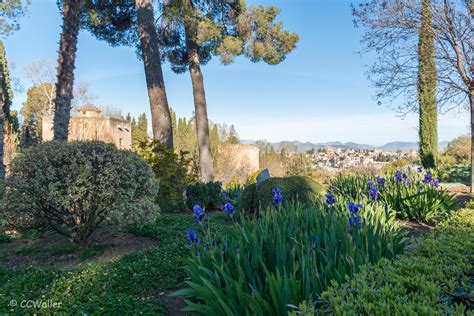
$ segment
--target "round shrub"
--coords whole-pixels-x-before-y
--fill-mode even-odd
[[[13,161],[10,174],[6,180],[4,206],[7,215],[14,227],[19,227],[35,223],[47,228],[50,228],[80,244],[85,244],[93,231],[101,224],[138,222],[143,224],[155,220],[159,208],[153,203],[158,190],[158,184],[149,166],[136,154],[129,151],[119,150],[113,145],[95,141],[80,141],[68,143],[47,142],[27,150]]]
[[[207,210],[218,210],[225,201],[224,197],[222,193],[222,184],[219,182],[211,182],[207,183],[199,183],[193,184],[187,187],[186,192],[186,204],[189,209],[193,209],[194,205],[198,204],[199,205]]]
[[[254,184],[246,187],[241,198],[241,208],[246,212],[255,213],[258,211],[259,207],[264,208],[271,206],[273,202],[273,197],[272,190],[275,188],[279,188],[282,192],[283,199],[282,203],[298,200],[301,204],[311,203],[315,203],[322,194],[323,190],[323,186],[308,177],[302,176],[291,176],[289,177],[274,177],[266,180],[258,185]]]
[[[256,196],[257,185],[258,184],[254,183],[253,184],[247,185],[241,194],[239,200],[239,205],[240,209],[247,213],[255,213],[258,209],[258,200]]]

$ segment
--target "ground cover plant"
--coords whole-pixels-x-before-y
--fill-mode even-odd
[[[377,264],[363,267],[357,275],[347,278],[346,283],[334,282],[332,286],[321,295],[324,303],[317,313],[321,314],[388,315],[402,314],[425,315],[454,314],[460,315],[472,313],[474,309],[474,305],[472,300],[474,263],[474,209],[465,209],[454,215],[434,229],[429,236],[418,241],[415,245],[415,249],[404,254],[393,260],[383,259]]]
[[[190,246],[186,238],[186,229],[191,228],[198,229],[200,226],[190,214],[161,214],[155,223],[150,225],[131,225],[128,230],[138,235],[156,238],[159,244],[151,249],[132,253],[112,262],[97,261],[81,265],[73,269],[63,269],[43,267],[31,267],[14,269],[0,268],[0,314],[11,314],[56,313],[97,315],[110,314],[151,314],[158,315],[165,312],[160,293],[182,286],[182,282],[186,277],[183,267],[190,253]],[[25,308],[9,305],[12,298],[19,302],[31,299],[44,300],[49,299],[55,302],[62,302],[61,307],[55,309]],[[213,227],[213,236],[226,233],[231,220],[227,214],[220,213],[206,218]]]
[[[188,298],[185,310],[193,313],[213,315],[284,315],[290,310],[289,305],[296,305],[303,301],[313,299],[330,285],[331,280],[343,281],[346,275],[352,275],[358,272],[362,265],[377,261],[384,257],[391,258],[403,252],[408,240],[394,221],[394,214],[382,207],[373,207],[365,211],[363,206],[352,202],[343,206],[330,200],[325,205],[319,204],[308,205],[292,202],[282,203],[285,192],[274,187],[272,200],[276,207],[267,209],[259,218],[249,221],[242,219],[235,232],[228,234],[220,241],[206,235],[207,228],[201,232],[189,231],[188,236],[196,248],[186,267],[190,280],[186,282],[189,287],[174,294]]]

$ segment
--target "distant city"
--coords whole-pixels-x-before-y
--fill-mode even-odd
[[[385,152],[408,151],[418,150],[418,142],[406,142],[398,141],[390,142],[380,146],[350,142],[341,142],[339,141],[320,143],[302,142],[294,140],[296,141],[283,141],[270,143],[277,152],[284,148],[291,152],[306,152],[313,149],[315,150],[324,148],[343,149],[366,150],[370,150],[377,149]],[[446,149],[450,141],[441,141],[438,146],[440,150]],[[258,142],[254,140],[241,140],[241,143],[246,144],[255,144]]]

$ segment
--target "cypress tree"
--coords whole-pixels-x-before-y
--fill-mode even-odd
[[[419,33],[418,56],[419,60],[418,77],[419,116],[419,135],[420,139],[419,152],[421,163],[426,168],[435,168],[436,164],[438,149],[437,120],[437,102],[436,98],[437,72],[435,58],[435,49],[434,36],[432,26],[432,17],[431,4],[430,0],[422,0],[422,8],[421,25]]]
[[[2,41],[0,39],[0,179],[4,179],[5,175],[4,154],[4,146],[5,124],[9,117],[10,112],[10,108],[12,100],[12,90],[10,86],[10,81],[8,69],[8,65],[6,57],[5,49]]]

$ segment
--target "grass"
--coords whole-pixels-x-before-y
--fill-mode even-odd
[[[103,250],[109,247],[113,246],[113,244],[108,243],[105,243],[101,244],[95,244],[87,246],[86,248],[82,250],[80,256],[79,254],[79,259],[84,261],[90,259],[94,257],[100,256],[103,252]]]
[[[47,252],[52,255],[56,255],[67,254],[74,252],[78,249],[78,245],[74,243],[70,242],[65,242],[57,244],[47,247]]]
[[[191,215],[169,214],[162,214],[155,224],[143,227],[128,227],[128,231],[141,236],[153,237],[160,241],[159,245],[148,250],[132,253],[112,262],[96,262],[85,264],[75,270],[39,269],[31,267],[17,270],[0,269],[0,314],[14,314],[53,313],[98,315],[99,314],[135,314],[138,310],[144,314],[161,314],[164,310],[159,300],[159,293],[166,290],[175,289],[181,286],[186,276],[182,267],[190,254],[190,247],[186,238],[186,231],[191,228],[198,230],[199,226]],[[62,303],[60,308],[46,311],[41,309],[12,307],[8,303],[13,299],[18,301],[36,299],[50,300]],[[217,227],[213,234],[221,234],[226,232],[226,224],[230,221],[224,214],[217,214],[211,217],[212,227]],[[61,254],[72,250],[72,246],[63,244],[59,247],[49,250]],[[102,250],[101,246],[88,249],[89,255]]]
[[[15,250],[15,254],[20,255],[24,255],[29,254],[35,252],[36,252],[39,250],[36,246],[32,245],[24,245]]]

